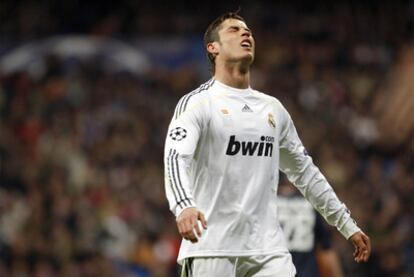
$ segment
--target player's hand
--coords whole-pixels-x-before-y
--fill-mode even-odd
[[[352,235],[349,240],[354,244],[355,250],[353,254],[354,258],[354,260],[358,263],[363,262],[367,262],[370,256],[371,252],[371,243],[369,237],[365,234],[363,232],[359,231]]]
[[[176,219],[177,223],[178,230],[181,236],[185,239],[189,240],[193,243],[198,242],[198,237],[201,237],[202,231],[198,223],[199,220],[203,228],[207,230],[207,223],[205,219],[204,214],[194,207],[190,207],[192,208],[187,208],[182,211]]]

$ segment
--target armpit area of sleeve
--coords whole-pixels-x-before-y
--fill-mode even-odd
[[[338,229],[338,230],[347,240],[354,234],[359,231],[361,231],[361,229],[360,229],[352,218],[349,218],[346,223],[346,224],[343,225],[342,228]]]
[[[174,213],[177,218],[182,212],[183,211],[188,208],[195,207],[196,207],[195,203],[192,199],[188,199],[188,202],[187,200],[182,202],[183,204],[184,205],[177,205]],[[185,202],[187,203],[184,204],[184,202]]]

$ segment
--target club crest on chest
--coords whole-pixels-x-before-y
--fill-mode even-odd
[[[268,113],[268,123],[273,129],[276,128],[276,123],[272,113]]]

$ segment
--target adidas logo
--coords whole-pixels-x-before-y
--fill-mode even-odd
[[[242,112],[253,112],[253,111],[246,103],[242,109]]]

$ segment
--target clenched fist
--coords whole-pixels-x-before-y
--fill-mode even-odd
[[[202,231],[198,223],[199,220],[203,228],[207,230],[207,223],[205,219],[204,214],[194,207],[190,207],[192,208],[187,208],[182,211],[179,215],[176,220],[179,233],[185,239],[189,240],[193,243],[198,242],[198,237],[201,237]]]

